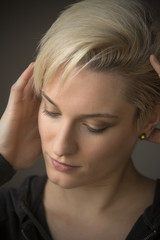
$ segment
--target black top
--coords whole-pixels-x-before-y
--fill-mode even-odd
[[[0,193],[0,237],[4,237],[1,239],[10,240],[18,240],[22,239],[35,240],[53,240],[50,234],[46,220],[45,215],[44,208],[42,200],[44,187],[45,187],[47,176],[33,176],[26,179],[22,185],[17,189],[8,188],[10,189],[1,188]],[[160,240],[160,180],[157,180],[157,184],[153,204],[146,209],[136,222],[125,240]],[[6,165],[6,160],[0,155],[0,166],[4,166],[0,170],[0,183],[4,183],[3,176],[6,172],[11,173],[7,176],[11,177],[15,172],[12,167],[8,162]]]

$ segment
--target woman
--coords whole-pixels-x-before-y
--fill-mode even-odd
[[[1,190],[0,197],[0,204],[1,208],[0,221],[1,234],[6,239],[53,239],[57,240],[120,239],[160,239],[160,201],[159,181],[154,181],[143,176],[134,168],[131,158],[132,152],[138,140],[146,139],[159,142],[160,134],[154,129],[159,121],[160,85],[160,64],[156,58],[160,58],[159,33],[160,28],[150,9],[139,1],[117,0],[108,1],[98,0],[87,0],[75,4],[64,11],[43,38],[35,64],[31,64],[12,87],[8,105],[0,123],[1,180],[1,184],[11,178],[16,170],[28,167],[38,158],[42,150],[46,165],[47,177],[32,177],[26,180],[18,190]],[[32,88],[32,82],[36,93],[36,98]]]

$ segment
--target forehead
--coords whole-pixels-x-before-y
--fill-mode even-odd
[[[115,74],[110,73],[96,72],[88,70],[82,70],[77,75],[75,69],[69,76],[66,80],[62,87],[60,88],[62,73],[59,72],[56,76],[52,77],[48,84],[44,90],[49,97],[53,100],[59,104],[77,107],[78,106],[80,111],[80,107],[87,109],[89,111],[95,111],[99,110],[103,111],[107,110],[116,111],[120,111],[120,109],[124,107],[128,104],[123,96],[124,87],[124,83],[123,78]]]

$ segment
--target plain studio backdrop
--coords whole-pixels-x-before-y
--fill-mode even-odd
[[[31,1],[6,1],[2,1],[0,13],[0,62],[1,60],[0,69],[0,79],[1,83],[0,92],[0,114],[2,115],[3,112],[7,103],[11,85],[12,85],[28,65],[30,62],[34,61],[36,54],[36,49],[39,42],[42,37],[62,10],[68,5],[77,1],[69,0],[49,0],[37,1],[39,0]],[[133,154],[133,157],[136,168],[143,174],[154,179],[160,178],[160,145],[150,143],[146,141],[138,142],[138,143]],[[37,174],[41,175],[45,173],[45,167],[43,158],[40,158],[33,166],[27,169],[18,171],[11,181],[5,185],[10,186],[17,186],[28,176]],[[154,8],[160,8],[160,4],[159,0],[147,0],[152,4]]]

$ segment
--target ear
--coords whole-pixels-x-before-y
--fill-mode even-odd
[[[156,127],[160,120],[160,105],[156,106],[154,110],[150,116],[149,116],[148,120],[147,120],[145,125],[144,126],[142,130],[142,133],[145,133],[147,137],[149,137],[155,127]]]

